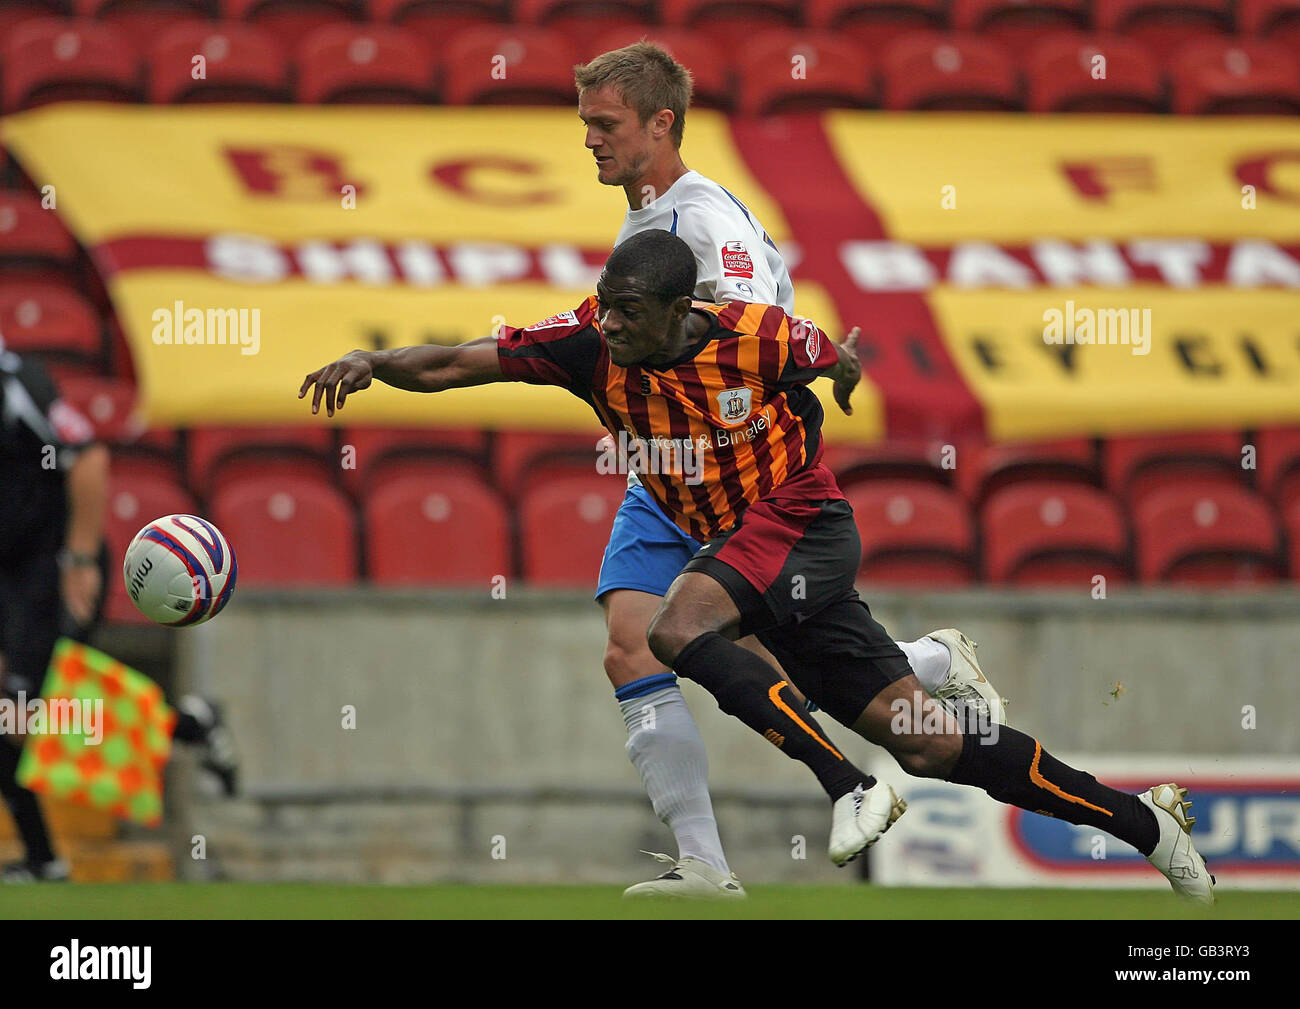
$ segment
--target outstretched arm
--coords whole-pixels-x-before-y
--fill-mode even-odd
[[[861,328],[855,326],[841,342],[834,344],[839,359],[837,364],[822,374],[835,383],[833,394],[836,402],[847,416],[854,412],[850,402],[851,395],[861,378],[861,365],[856,350]]]
[[[404,390],[420,392],[433,392],[506,380],[498,360],[498,340],[488,337],[452,347],[424,345],[377,351],[354,351],[305,377],[299,393],[300,400],[315,385],[311,412],[318,413],[323,394],[328,416],[332,417],[336,408],[341,409],[348,395],[369,387],[373,379]]]

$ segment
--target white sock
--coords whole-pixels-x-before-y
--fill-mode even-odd
[[[948,675],[951,668],[951,652],[943,642],[928,637],[924,637],[913,642],[895,642],[904,653],[917,678],[928,693],[933,694]]]
[[[708,763],[704,742],[677,683],[651,693],[619,702],[629,733],[626,749],[631,760],[640,773],[656,814],[674,832],[680,857],[692,856],[725,874],[730,872],[722,847],[708,789]]]

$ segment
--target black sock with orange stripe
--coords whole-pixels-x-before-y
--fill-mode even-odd
[[[1093,776],[1064,764],[1045,751],[1035,738],[1005,726],[997,726],[997,735],[965,733],[962,754],[946,780],[980,787],[996,800],[1074,823],[1098,827],[1149,855],[1157,843],[1159,829],[1153,814],[1135,795],[1118,791],[1096,781]]]
[[[711,631],[695,639],[682,650],[674,664],[675,672],[697,682],[711,693],[723,711],[738,718],[783,751],[787,755],[802,762],[811,769],[833,802],[852,791],[859,785],[869,789],[876,781],[845,758],[824,734],[816,722],[794,698],[789,686],[776,670],[759,656]]]

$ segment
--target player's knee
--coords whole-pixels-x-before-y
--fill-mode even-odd
[[[960,754],[962,745],[962,735],[912,733],[898,736],[888,749],[903,770],[917,777],[940,778],[947,776]]]
[[[651,651],[659,661],[669,668],[673,667],[677,657],[691,641],[704,632],[688,619],[684,618],[669,608],[660,610],[652,620],[649,627],[647,638]]]
[[[665,667],[655,658],[646,645],[643,637],[638,638],[633,645],[619,637],[611,636],[607,641],[604,654],[604,668],[608,678],[616,688],[646,677],[665,672]]]

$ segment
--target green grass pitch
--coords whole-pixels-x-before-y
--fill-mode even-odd
[[[6,918],[77,919],[221,918],[258,919],[458,918],[463,919],[910,919],[914,918],[1111,919],[1300,919],[1300,892],[1220,891],[1217,906],[1209,910],[1181,904],[1170,892],[1121,890],[884,888],[867,886],[754,886],[747,901],[728,902],[623,901],[617,886],[426,885],[398,886],[221,883],[215,884],[45,884],[5,888],[3,906]]]

